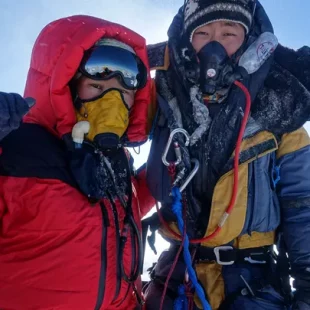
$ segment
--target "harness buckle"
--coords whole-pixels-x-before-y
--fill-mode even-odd
[[[244,260],[245,261],[252,264],[265,264],[267,263],[266,260],[257,260],[253,259],[250,255],[249,257],[245,257]],[[255,254],[257,255],[261,255],[263,253],[257,253],[259,254]]]
[[[220,251],[226,251],[233,250],[233,247],[231,246],[218,246],[213,249],[216,259],[217,264],[222,265],[231,265],[235,263],[235,261],[234,260],[226,262],[222,261],[221,262],[220,255]]]

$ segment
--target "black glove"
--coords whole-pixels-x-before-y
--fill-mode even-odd
[[[293,283],[293,287],[297,290],[293,293],[294,295],[294,300],[292,310],[310,310],[310,277],[309,273],[308,268],[304,268],[296,269],[293,268],[293,273],[292,275],[295,279]]]
[[[283,46],[279,44],[279,45],[275,51],[275,61],[285,69],[289,71],[292,74],[305,86],[307,90],[310,90],[310,80],[309,76],[310,72],[310,47],[304,46],[298,50],[294,50]]]
[[[33,106],[36,101],[32,98],[27,98],[25,99],[18,94],[12,93],[8,93],[0,92],[0,141],[13,130],[19,128],[22,118],[29,110]]]
[[[293,310],[310,310],[310,305],[306,303],[305,303],[302,301],[298,301],[294,303],[292,309]]]

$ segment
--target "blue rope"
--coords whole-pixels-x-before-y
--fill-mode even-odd
[[[281,179],[280,172],[280,168],[282,167],[278,166],[274,166],[272,176],[272,180],[274,188],[275,190],[277,185],[277,184]]]
[[[205,297],[204,291],[197,279],[196,274],[192,266],[192,260],[191,255],[189,249],[189,239],[186,233],[184,239],[183,254],[189,277],[195,289],[195,291],[201,302],[204,310],[211,310],[211,308]],[[172,190],[172,195],[174,199],[172,207],[172,212],[176,215],[179,229],[183,236],[184,230],[184,224],[182,214],[182,201],[181,203],[182,196],[179,188],[175,187]]]
[[[175,300],[174,305],[174,310],[187,310],[188,308],[188,302],[186,294],[185,286],[184,285],[180,285],[178,289],[178,291],[179,297]]]

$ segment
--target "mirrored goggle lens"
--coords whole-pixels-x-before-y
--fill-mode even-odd
[[[89,78],[97,80],[106,80],[115,77],[120,77],[120,82],[125,88],[132,89],[136,89],[144,87],[147,79],[147,72],[145,66],[139,58],[131,52],[121,48],[112,46],[98,46],[93,48],[88,52],[85,55],[80,67],[80,71]]]

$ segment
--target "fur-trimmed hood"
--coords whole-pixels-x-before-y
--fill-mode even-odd
[[[85,51],[92,47],[96,41],[103,37],[114,38],[123,42],[132,47],[148,69],[147,53],[145,39],[136,33],[125,27],[105,20],[89,16],[81,15],[77,15],[66,18],[63,18],[50,23],[42,30],[37,39],[33,48],[30,67],[28,74],[25,91],[25,96],[35,98],[36,104],[27,115],[24,119],[25,122],[39,124],[60,137],[71,132],[72,128],[76,122],[76,117],[70,90],[68,85],[71,80],[77,71]],[[150,100],[150,78],[146,85],[143,89],[137,91],[135,98],[135,102],[131,112],[129,126],[127,132],[127,145],[143,143],[147,138],[147,111]]]
[[[271,131],[278,136],[285,133],[293,131],[303,126],[306,121],[310,120],[310,48],[305,46],[298,50],[294,50],[286,47],[280,44],[277,48],[270,63],[266,76],[260,89],[255,90],[255,100],[253,100],[251,113],[253,118],[265,129]],[[167,71],[171,63],[175,65],[175,60],[170,59],[173,53],[169,52],[169,45],[167,41],[153,45],[148,45],[148,55],[151,69],[155,69],[161,71]],[[259,15],[256,19],[256,27],[255,31],[257,36],[264,31],[272,31],[272,26],[266,14],[261,6],[259,6]],[[180,18],[178,18],[179,12],[170,28],[169,32],[176,31],[181,27]],[[178,113],[174,113],[177,120],[178,118]],[[208,118],[208,113],[205,113],[205,117]],[[171,96],[169,100],[174,101]]]

